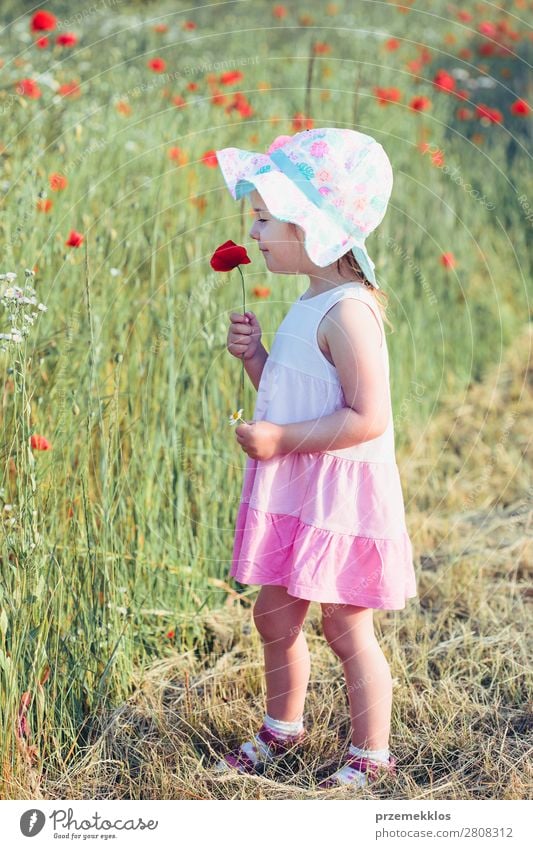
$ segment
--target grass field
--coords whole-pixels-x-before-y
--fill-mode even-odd
[[[346,2],[312,5],[231,2],[195,7],[181,3],[52,3],[44,7],[55,19],[52,29],[32,31],[33,5],[10,2],[2,4],[0,187],[2,266],[1,294],[2,452],[0,559],[0,741],[2,798],[308,798],[319,766],[332,760],[348,726],[340,672],[312,616],[308,626],[314,668],[308,708],[317,728],[308,751],[289,765],[280,785],[272,777],[215,783],[203,769],[262,709],[262,656],[250,613],[256,590],[235,585],[227,575],[244,463],[226,419],[240,401],[250,419],[256,394],[249,380],[240,398],[240,365],[226,350],[227,313],[243,308],[240,275],[213,273],[208,259],[227,238],[247,246],[253,262],[245,267],[246,306],[260,317],[267,349],[288,306],[306,289],[307,279],[269,275],[249,236],[249,206],[231,201],[212,151],[230,145],[265,151],[274,136],[316,126],[347,126],[371,134],[383,144],[393,164],[395,184],[386,218],[368,242],[395,331],[388,335],[397,452],[420,593],[403,611],[375,613],[376,628],[396,679],[391,745],[406,768],[398,782],[362,794],[369,798],[525,798],[532,792],[527,757],[533,698],[528,667],[531,590],[531,458],[528,422],[533,405],[530,351],[532,185],[530,179],[531,111],[529,4]],[[30,285],[26,304],[12,291]]]

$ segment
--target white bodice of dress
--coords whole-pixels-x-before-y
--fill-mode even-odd
[[[320,349],[317,337],[318,326],[326,313],[336,303],[345,298],[354,298],[364,301],[374,313],[382,331],[382,344],[380,349],[388,385],[389,409],[389,420],[386,430],[377,438],[346,448],[323,452],[348,459],[371,462],[395,462],[394,430],[390,392],[388,351],[382,317],[373,297],[361,283],[351,282],[316,296],[295,301],[277,330],[260,379],[253,419],[266,420],[279,424],[287,424],[326,416],[346,406],[344,394],[336,368],[328,361]]]

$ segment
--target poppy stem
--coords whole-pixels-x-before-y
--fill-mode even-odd
[[[243,403],[238,403],[237,408],[244,408],[244,373],[245,369],[244,362],[244,353],[243,351],[242,358],[241,386],[241,402]],[[240,266],[237,266],[241,277],[243,297],[243,315],[245,315],[246,308],[245,301],[245,289],[244,276]]]

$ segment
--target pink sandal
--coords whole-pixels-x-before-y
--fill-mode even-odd
[[[387,763],[376,763],[364,757],[362,758],[350,754],[342,766],[348,766],[365,774],[367,778],[368,784],[374,782],[384,772],[393,775],[397,775],[397,759],[391,755]],[[316,789],[330,789],[334,787],[349,786],[349,783],[339,781],[335,778],[335,774],[326,778],[319,782]]]
[[[256,775],[260,774],[265,765],[264,754],[258,746],[253,746],[260,760],[256,764],[240,747],[226,754],[215,766],[215,772],[220,773],[236,770],[242,774],[251,774]],[[276,737],[269,728],[263,725],[252,742],[252,746],[258,740],[267,745],[273,757],[278,758],[284,756],[295,746],[301,743],[307,735],[304,730],[284,741]]]

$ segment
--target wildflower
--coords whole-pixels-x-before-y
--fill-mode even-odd
[[[37,99],[41,97],[42,93],[37,84],[32,78],[25,78],[16,83],[16,90],[18,94],[28,97],[31,99]]]
[[[525,116],[529,114],[531,110],[527,102],[522,99],[518,99],[511,104],[510,109],[511,113],[518,116]]]
[[[56,44],[60,46],[70,47],[74,46],[78,43],[78,39],[75,33],[69,32],[59,34],[56,38]]]
[[[166,63],[160,56],[155,58],[148,61],[147,66],[156,73],[160,73],[164,71],[166,67]]]
[[[409,106],[412,110],[417,111],[423,111],[431,108],[431,102],[429,98],[422,96],[416,96],[410,101]]]
[[[390,52],[397,50],[400,46],[400,42],[399,39],[395,38],[389,38],[385,43],[385,49]]]
[[[242,417],[243,409],[241,408],[230,416],[228,421],[229,421],[230,426],[232,426],[236,425],[239,421],[243,423],[246,423],[244,419]]]
[[[456,265],[456,261],[453,253],[449,252],[441,255],[440,261],[442,265],[446,268],[454,268]]]
[[[398,102],[401,98],[401,92],[396,88],[390,88],[374,87],[373,90],[374,95],[376,96],[380,105],[385,105],[390,102]]]
[[[247,264],[251,262],[244,247],[235,244],[232,240],[228,240],[217,248],[210,260],[211,267],[216,271],[229,271],[241,264]]]
[[[49,184],[52,191],[60,191],[64,190],[68,186],[68,182],[66,177],[59,173],[52,173],[49,177]]]
[[[71,230],[68,239],[66,240],[65,245],[73,247],[79,247],[83,243],[84,239],[83,235],[74,230]]]
[[[433,82],[434,87],[443,91],[448,92],[455,90],[455,78],[442,69],[439,69],[436,73]]]
[[[44,436],[37,434],[32,434],[30,440],[30,444],[32,449],[37,450],[50,450],[52,447],[50,443]]]
[[[236,70],[234,71],[230,71],[223,73],[220,77],[219,82],[224,85],[231,85],[242,80],[243,79],[243,75],[241,71]]]
[[[37,31],[52,30],[56,28],[57,20],[53,14],[45,10],[40,10],[35,13],[31,20],[30,26],[32,31]]]
[[[210,150],[205,152],[201,158],[201,160],[206,167],[216,168],[218,164],[218,160],[217,159],[215,150]]]

